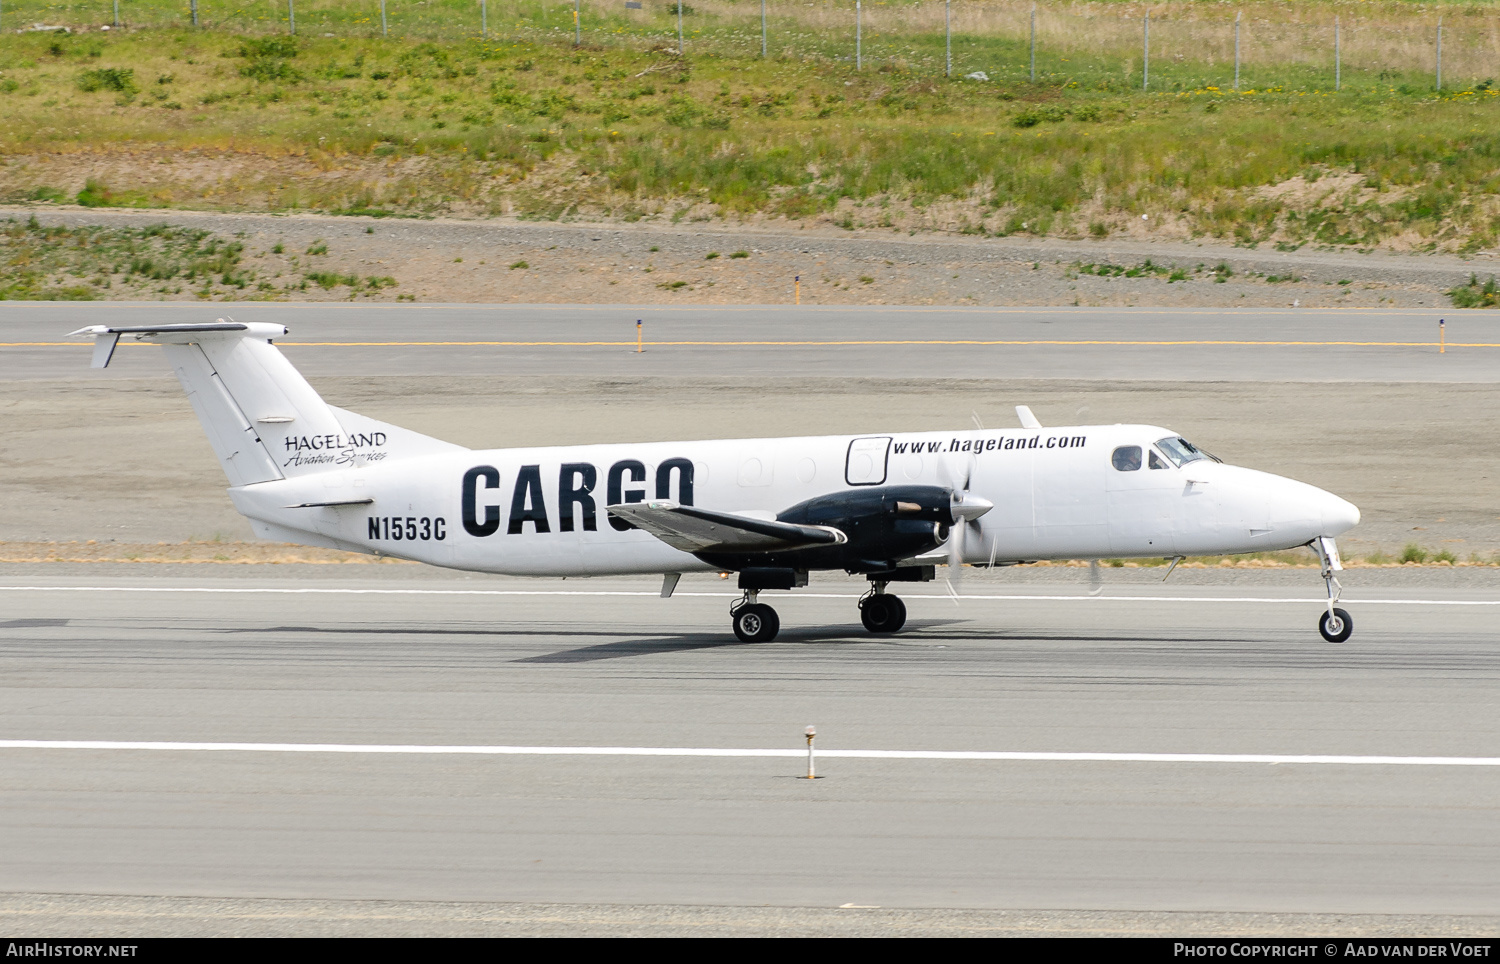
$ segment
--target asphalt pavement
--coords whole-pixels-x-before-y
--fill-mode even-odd
[[[777,600],[784,629],[774,644],[742,646],[727,631],[730,590],[713,578],[688,578],[670,601],[643,580],[536,582],[399,570],[312,580],[301,570],[200,567],[157,579],[42,566],[5,570],[0,652],[7,668],[0,707],[7,739],[280,743],[281,749],[1,748],[0,820],[8,834],[0,891],[15,893],[640,905],[931,908],[1187,913],[1149,933],[1188,928],[1192,913],[1470,915],[1488,927],[1500,894],[1500,852],[1497,589],[1382,584],[1378,569],[1349,597],[1357,634],[1341,647],[1321,642],[1314,629],[1320,585],[1290,585],[1284,573],[1242,586],[1111,584],[1095,599],[1080,578],[1011,581],[1005,572],[967,581],[960,604],[931,586],[910,594],[909,632],[876,640],[857,628],[854,582],[834,578]],[[1280,762],[825,758],[810,782],[800,753],[810,724],[822,749],[1272,755]],[[762,749],[782,757],[430,753],[431,746]],[[306,744],[393,745],[409,752],[304,752]],[[1405,762],[1308,762],[1306,756],[1401,757]],[[1411,763],[1432,756],[1489,763]]]
[[[1500,377],[1500,324],[1486,313],[1359,309],[1228,309],[861,307],[492,305],[80,303],[0,304],[0,378],[74,378],[88,361],[81,347],[59,346],[67,332],[89,324],[131,325],[211,321],[221,317],[284,324],[291,330],[282,343],[289,358],[308,375],[406,375],[851,376],[893,378],[1026,378],[1125,381],[1335,381],[1493,383]],[[159,374],[159,362],[140,349],[119,351],[109,371],[115,378]],[[636,353],[637,320],[641,321],[643,352]]]

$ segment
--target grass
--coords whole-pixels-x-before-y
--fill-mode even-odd
[[[1473,251],[1500,238],[1500,91],[1493,82],[1495,8],[1485,4],[1445,7],[1445,91],[1433,91],[1425,32],[1433,11],[1403,3],[1248,4],[1241,90],[1232,91],[1232,15],[1218,4],[1168,3],[1153,7],[1152,91],[1140,91],[1139,25],[1133,5],[1108,3],[1041,7],[1037,82],[1026,73],[1025,3],[954,4],[956,76],[982,68],[991,83],[944,78],[940,6],[897,1],[865,10],[865,69],[855,70],[837,9],[772,2],[773,56],[762,60],[753,5],[722,0],[685,7],[688,56],[675,54],[675,26],[664,4],[636,12],[584,4],[585,45],[574,49],[563,6],[524,2],[493,14],[491,39],[476,38],[472,4],[444,0],[393,10],[392,37],[381,39],[370,5],[329,0],[298,10],[300,37],[278,36],[285,7],[204,8],[206,30],[184,30],[175,4],[138,0],[122,33],[1,34],[0,201],[375,214],[691,220],[780,217],[896,231],[959,230],[986,235],[1214,237],[1242,244],[1357,246]],[[6,22],[98,21],[94,8],[7,2]],[[1344,90],[1333,92],[1324,34],[1336,14],[1344,16]]]
[[[1392,557],[1378,550],[1363,556],[1345,556],[1342,563],[1351,568],[1384,567],[1411,565],[1468,566],[1500,567],[1500,552],[1485,558],[1476,553],[1461,561],[1451,550],[1443,549],[1435,552],[1414,543],[1407,545],[1399,556]],[[1188,556],[1179,564],[1179,568],[1285,568],[1290,567],[1315,568],[1319,564],[1310,550],[1297,549],[1272,552],[1261,552],[1227,556]],[[1099,560],[1102,566],[1110,568],[1163,568],[1170,565],[1171,559],[1152,557],[1137,559],[1118,558]],[[1043,562],[1030,564],[1040,566],[1087,566],[1087,562],[1075,560],[1066,562]]]
[[[255,276],[241,268],[243,245],[206,231],[161,225],[147,228],[41,227],[34,218],[24,223],[11,219],[0,223],[0,300],[94,300],[113,288],[180,292],[184,286],[222,286],[244,288]]]
[[[1496,278],[1492,275],[1482,284],[1476,275],[1472,274],[1468,283],[1449,290],[1447,294],[1454,306],[1460,308],[1485,308],[1500,307],[1500,290],[1497,286]]]
[[[328,272],[313,272],[277,283],[280,274],[267,278],[267,272],[247,265],[244,243],[207,231],[163,224],[145,227],[45,227],[33,217],[23,222],[12,218],[0,222],[0,300],[95,300],[120,294],[177,294],[189,289],[201,299],[276,300],[306,289],[309,282],[326,289],[348,287],[351,295],[374,293],[397,284],[393,277],[344,275]]]

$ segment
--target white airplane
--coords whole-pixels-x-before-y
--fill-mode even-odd
[[[71,334],[95,337],[93,368],[106,367],[122,335],[163,346],[228,478],[230,499],[262,539],[400,557],[454,569],[528,576],[663,575],[664,598],[685,572],[736,572],[743,597],[730,609],[733,631],[744,642],[766,642],[777,636],[779,619],[758,593],[805,586],[814,569],[865,575],[871,589],[858,603],[863,625],[874,634],[897,633],[906,621],[905,604],[886,589],[893,583],[930,581],[941,562],[956,581],[964,564],[991,566],[1042,560],[1092,560],[1127,557],[1181,558],[1309,547],[1319,556],[1329,599],[1318,629],[1332,643],[1349,638],[1353,619],[1338,603],[1341,565],[1334,538],[1360,521],[1356,506],[1314,486],[1221,462],[1168,429],[1141,424],[1044,428],[1024,405],[1019,429],[595,445],[474,451],[330,406],[272,344],[288,330],[279,324],[220,322],[136,327],[89,326]]]

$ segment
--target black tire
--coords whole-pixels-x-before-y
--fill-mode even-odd
[[[1332,643],[1341,643],[1350,638],[1353,628],[1353,621],[1351,616],[1347,611],[1340,608],[1334,608],[1331,613],[1325,611],[1319,618],[1318,627],[1320,633],[1325,640]]]
[[[748,604],[732,612],[732,627],[735,634],[743,643],[762,643],[774,640],[779,631],[779,618],[773,608],[764,604]]]
[[[882,635],[896,633],[903,627],[908,615],[903,601],[897,596],[882,593],[866,597],[860,603],[861,622],[869,632]]]

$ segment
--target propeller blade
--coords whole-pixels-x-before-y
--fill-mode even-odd
[[[948,559],[947,563],[949,568],[948,578],[951,586],[955,591],[960,583],[963,570],[963,548],[965,532],[967,525],[960,519],[951,527],[948,542]]]
[[[1102,591],[1102,575],[1098,560],[1090,560],[1089,569],[1089,575],[1090,595],[1099,595]]]

